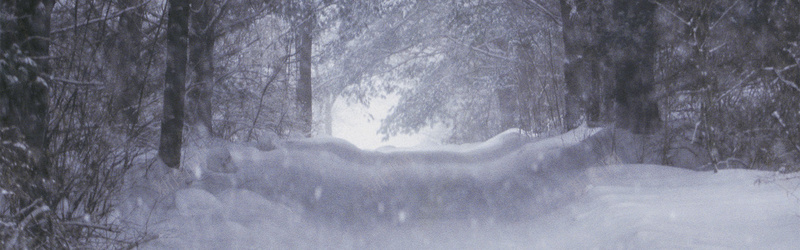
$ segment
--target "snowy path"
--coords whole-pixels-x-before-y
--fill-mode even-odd
[[[564,246],[584,248],[599,246],[606,248],[669,248],[751,248],[782,249],[795,248],[800,242],[796,234],[800,228],[800,204],[788,191],[798,193],[798,181],[756,185],[753,181],[770,174],[756,171],[738,170],[725,170],[715,174],[711,172],[697,172],[651,165],[621,165],[593,168],[586,171],[592,183],[586,195],[578,201],[549,216],[553,223],[562,225],[549,231],[536,243],[542,246]],[[576,236],[570,231],[581,232]]]
[[[792,248],[800,244],[800,204],[795,196],[800,188],[798,178],[755,185],[755,181],[772,173],[742,170],[723,170],[718,173],[694,171],[654,165],[623,165],[595,166],[579,154],[570,154],[568,148],[578,146],[593,131],[583,131],[582,135],[568,134],[531,143],[505,134],[482,144],[423,151],[366,152],[333,140],[293,142],[268,152],[246,147],[232,147],[230,162],[216,167],[209,161],[198,161],[196,173],[200,178],[192,186],[170,194],[176,201],[149,218],[161,238],[148,244],[146,248],[243,249],[372,249],[445,248],[449,249],[602,248]]]

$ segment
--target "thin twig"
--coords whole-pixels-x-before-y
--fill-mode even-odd
[[[77,226],[91,228],[104,230],[106,231],[118,233],[120,231],[109,226],[95,224],[79,221],[66,221],[61,223],[64,225]]]
[[[674,12],[668,8],[658,1],[655,1],[656,4],[674,17],[676,18],[684,24],[688,26],[691,26],[690,22],[685,20],[685,19],[678,15]]]
[[[737,0],[726,9],[723,13],[709,28],[709,30],[713,30],[714,28],[725,16],[733,7],[737,5],[739,1]]]
[[[90,82],[80,81],[70,79],[55,77],[50,77],[52,80],[68,84],[83,86],[103,87],[105,84],[95,81]]]
[[[256,125],[262,111],[264,98],[266,94],[268,89],[271,85],[277,78],[277,77],[282,71],[282,67],[286,62],[289,56],[284,56],[280,61],[280,63],[274,68],[274,72],[263,88],[260,98],[258,107],[257,112],[253,120],[253,123],[249,131],[247,136],[247,140],[250,140],[251,137]]]
[[[783,69],[779,69],[771,67],[765,68],[767,70],[772,70],[777,76],[780,81],[792,88],[798,91],[800,91],[800,86],[796,83],[790,80],[784,78],[784,76],[780,73],[787,70],[798,66],[798,64],[794,64],[784,67]]]
[[[52,30],[49,35],[52,35],[68,31],[88,25],[108,20],[115,18],[127,12],[134,10],[143,6],[151,2],[148,0],[136,6],[133,6],[119,11],[108,16],[85,21],[85,22],[66,27]]]

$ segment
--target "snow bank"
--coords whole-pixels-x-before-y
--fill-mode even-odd
[[[616,165],[612,166],[590,168],[586,173],[589,181],[587,192],[580,200],[563,208],[543,220],[556,225],[534,237],[537,245],[541,247],[576,248],[621,248],[632,249],[653,248],[658,249],[695,248],[750,248],[783,249],[795,248],[800,241],[796,233],[800,223],[800,203],[792,194],[798,194],[799,179],[786,180],[756,185],[755,180],[774,174],[748,170],[723,170],[718,173],[708,172],[697,172],[654,165]]]
[[[576,192],[542,192],[547,189],[575,188],[562,179],[572,177],[544,174],[543,167],[558,167],[541,165],[548,151],[576,144],[598,130],[583,128],[569,133],[535,142],[513,130],[501,134],[483,143],[458,146],[449,146],[432,149],[397,149],[378,151],[364,151],[342,140],[331,138],[289,141],[268,152],[257,152],[250,149],[242,149],[232,154],[234,164],[243,169],[238,175],[239,187],[252,190],[273,200],[290,200],[300,203],[310,214],[344,223],[363,223],[377,220],[401,223],[416,219],[485,217],[510,219],[528,215],[537,210],[519,208],[546,207]]]
[[[167,173],[163,176],[179,176],[172,189],[161,189],[166,199],[148,219],[161,234],[159,239],[148,244],[148,248],[293,248],[310,249],[417,248],[624,248],[789,247],[799,243],[795,233],[800,221],[800,205],[786,192],[794,192],[800,183],[797,179],[754,186],[755,179],[769,173],[740,170],[724,170],[717,174],[652,165],[607,165],[631,160],[639,150],[606,149],[610,132],[581,128],[562,135],[536,140],[508,131],[484,143],[423,149],[387,149],[366,152],[344,141],[332,138],[278,142],[269,147],[217,144],[191,149],[187,156],[191,171]],[[135,194],[154,194],[153,190],[132,192],[127,203],[143,203]]]

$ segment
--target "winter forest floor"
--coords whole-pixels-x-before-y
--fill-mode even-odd
[[[145,249],[455,249],[711,248],[748,248],[789,249],[800,245],[800,177],[753,170],[698,171],[649,164],[620,164],[620,155],[595,155],[588,139],[604,131],[582,128],[565,134],[538,140],[527,139],[512,130],[480,144],[420,149],[383,149],[364,151],[338,139],[316,139],[281,141],[255,145],[209,143],[187,149],[185,171],[167,172],[159,165],[146,172],[131,173],[118,218],[158,237],[144,244]]]

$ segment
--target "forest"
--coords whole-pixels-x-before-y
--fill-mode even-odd
[[[441,145],[471,145],[503,139],[510,129],[531,142],[576,131],[600,129],[622,133],[640,144],[613,143],[603,150],[626,152],[626,147],[640,147],[651,155],[639,157],[615,156],[624,164],[647,163],[700,171],[743,169],[792,174],[800,169],[800,0],[387,0],[383,1],[303,0],[1,0],[0,5],[0,243],[8,248],[135,248],[158,239],[151,232],[119,220],[133,181],[154,175],[204,175],[191,167],[199,160],[209,170],[213,160],[256,163],[238,158],[235,147],[257,148],[264,152],[316,152],[315,139],[335,156],[364,165],[407,164],[403,159],[421,157],[417,165],[477,164],[471,158],[501,158],[505,145],[526,149],[525,143],[488,145],[487,154],[458,152],[445,156],[396,152],[384,157],[381,152],[359,151],[332,139],[335,102],[366,106],[389,95],[399,96],[377,131],[363,131],[384,138],[417,133],[434,125],[446,128]],[[272,201],[298,200],[305,212],[350,217],[308,200],[326,201],[319,186],[309,186],[301,192],[287,187],[313,180],[357,195],[337,177],[329,177],[316,165],[290,173],[304,176],[307,170],[316,175],[285,185],[247,186]],[[407,177],[388,178],[375,193],[389,197],[420,183],[427,191],[453,195],[472,190],[507,197],[503,182],[470,177],[431,184],[440,180],[409,173]],[[376,216],[392,210],[394,221],[475,215],[425,204],[406,209],[384,204],[384,198],[375,198]],[[457,209],[485,208],[488,212],[507,200],[478,199],[452,198]],[[520,197],[535,197],[543,189],[526,189],[519,179]],[[565,163],[564,159],[542,156],[529,162]],[[188,177],[174,178],[177,186],[191,186]],[[344,167],[341,173],[372,175]],[[358,218],[373,214],[359,207]],[[172,207],[180,207],[180,198],[172,198]],[[355,177],[367,184],[373,177]],[[560,172],[545,169],[545,173],[561,176]]]

